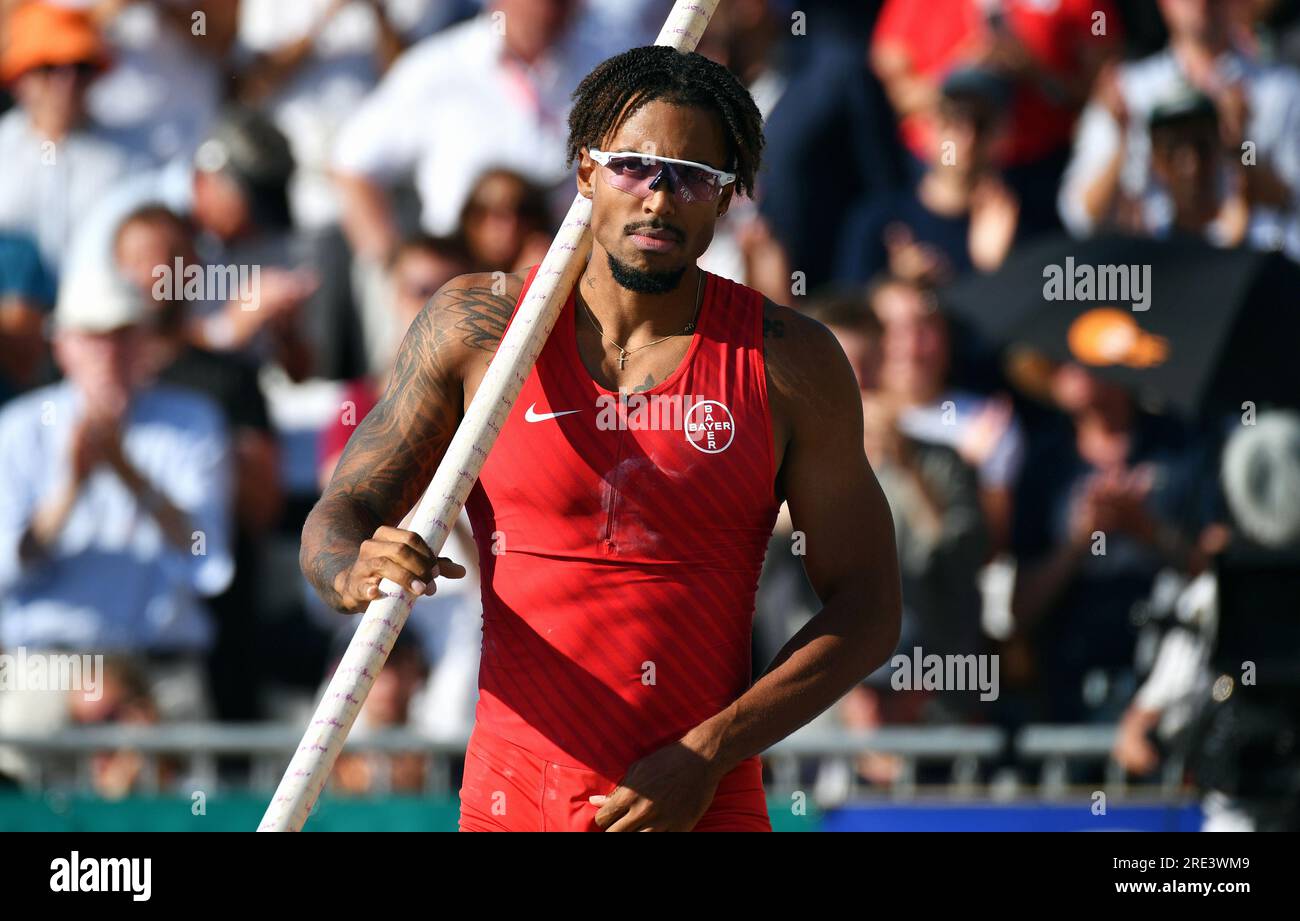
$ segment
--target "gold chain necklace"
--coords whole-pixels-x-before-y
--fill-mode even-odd
[[[702,292],[704,276],[703,270],[699,270],[699,279],[697,287],[697,301],[692,319],[683,329],[680,333],[671,334],[641,346],[629,350],[604,334],[593,313],[583,298],[583,305],[586,313],[591,323],[603,340],[621,351],[618,360],[620,370],[624,370],[629,356],[644,349],[663,342],[678,335],[689,334],[694,332],[702,302]]]

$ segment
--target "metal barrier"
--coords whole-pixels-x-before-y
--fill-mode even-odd
[[[1123,797],[1129,780],[1110,756],[1116,728],[1112,726],[1034,726],[1023,727],[1011,740],[1001,728],[956,726],[886,727],[871,731],[848,731],[806,727],[764,752],[771,793],[784,794],[814,785],[819,771],[848,767],[846,796],[882,795],[897,799],[913,798],[921,789],[917,769],[926,764],[948,765],[946,781],[924,787],[950,797],[981,796],[1008,799],[1024,793],[1055,799],[1071,794],[1071,767],[1103,765],[1106,791]],[[271,791],[299,741],[298,728],[284,725],[211,723],[146,726],[116,725],[65,728],[49,734],[0,736],[0,746],[21,750],[33,768],[24,785],[34,789],[91,789],[91,762],[95,753],[126,750],[140,754],[145,762],[141,792],[156,793],[162,790],[160,763],[167,759],[185,764],[184,784],[213,792],[223,786],[217,759],[228,757],[248,759],[250,770],[246,786],[259,791]],[[358,729],[349,738],[344,752],[376,754],[415,753],[427,758],[425,790],[435,795],[452,792],[453,762],[463,756],[468,737],[433,739],[406,729],[367,731]],[[896,779],[884,788],[868,786],[852,770],[853,759],[868,752],[896,756],[901,767]],[[1143,795],[1172,799],[1184,794],[1181,762],[1166,765],[1159,787],[1143,786]],[[384,759],[380,759],[375,793],[391,792]],[[1040,767],[1036,780],[1025,776]]]
[[[1022,761],[1038,761],[1042,763],[1039,787],[1040,793],[1050,798],[1065,796],[1069,790],[1069,768],[1073,761],[1103,761],[1105,765],[1104,783],[1107,791],[1123,793],[1128,785],[1128,778],[1123,769],[1109,755],[1115,741],[1116,727],[1107,725],[1065,726],[1031,725],[1022,729],[1016,738],[1016,751]],[[1167,757],[1162,767],[1159,788],[1164,797],[1172,798],[1185,789],[1184,778],[1185,759],[1180,752]]]

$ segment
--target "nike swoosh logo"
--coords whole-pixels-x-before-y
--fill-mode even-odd
[[[557,412],[541,413],[536,412],[534,403],[528,407],[525,413],[525,420],[530,423],[546,421],[562,416],[580,412],[582,410],[574,410]]]

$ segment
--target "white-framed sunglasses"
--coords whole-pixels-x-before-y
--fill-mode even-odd
[[[670,192],[683,203],[706,202],[715,200],[724,188],[736,180],[736,173],[719,170],[702,163],[653,155],[639,152],[609,152],[588,148],[588,155],[609,172],[609,185],[644,200],[649,198],[666,177]]]

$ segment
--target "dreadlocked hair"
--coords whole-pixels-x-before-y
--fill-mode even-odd
[[[676,105],[697,107],[714,111],[721,119],[727,140],[729,162],[725,168],[736,173],[737,192],[751,196],[763,146],[762,118],[749,92],[727,68],[697,53],[684,53],[667,46],[646,46],[631,49],[607,59],[585,76],[573,94],[574,105],[570,113],[566,166],[578,159],[582,148],[596,147],[627,118],[648,102],[659,100]]]

